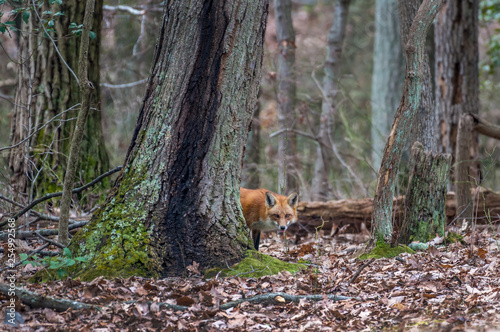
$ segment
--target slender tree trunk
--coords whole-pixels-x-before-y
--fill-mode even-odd
[[[459,216],[459,225],[464,220],[469,223],[472,221],[473,211],[473,206],[471,198],[472,179],[469,174],[472,162],[469,158],[470,149],[474,136],[474,120],[470,114],[463,114],[459,121],[457,137],[456,153],[455,176],[456,184],[457,206],[457,216]]]
[[[372,124],[371,133],[373,150],[372,151],[372,165],[375,170],[379,169],[386,140],[391,128],[390,126],[392,122],[401,97],[404,79],[404,61],[403,50],[401,43],[400,28],[398,14],[398,0],[377,0],[375,12],[375,31],[374,64],[372,79],[372,91],[371,95],[372,117]],[[412,21],[412,19],[408,21],[408,31]]]
[[[429,28],[432,23],[437,12],[441,6],[443,0],[424,0],[416,15],[408,35],[408,40],[405,46],[406,72],[402,100],[397,110],[392,128],[385,147],[380,169],[374,201],[374,208],[372,216],[372,229],[375,239],[382,237],[387,243],[391,238],[393,229],[392,224],[393,201],[396,179],[402,152],[407,142],[407,138],[419,106],[422,88],[423,66],[426,36]]]
[[[436,107],[438,115],[440,148],[442,152],[452,154],[454,161],[457,142],[458,123],[462,114],[469,113],[479,114],[478,47],[478,0],[447,0],[436,19],[435,25],[435,51]],[[477,133],[473,133],[468,160],[476,160],[469,173],[473,177],[479,182],[478,143]]]
[[[428,53],[424,52],[424,59],[422,65],[422,80],[420,104],[411,133],[410,145],[417,141],[422,144],[424,150],[429,151],[437,152],[438,138],[437,114],[434,105],[434,100],[432,80]],[[409,31],[414,18],[422,1],[423,0],[408,0],[399,2],[399,16],[403,46],[406,45]]]
[[[334,125],[336,113],[336,97],[338,88],[337,83],[339,79],[340,65],[340,60],[347,21],[348,12],[350,0],[339,0],[336,4],[333,23],[328,35],[327,53],[324,68],[325,74],[323,82],[323,97],[320,121],[320,127],[318,135],[319,142],[316,153],[315,167],[312,181],[311,194],[313,200],[326,200],[328,196],[330,184],[329,177],[333,162],[333,149],[332,142],[334,131]]]
[[[68,227],[72,193],[74,186],[76,172],[79,165],[80,148],[85,130],[88,114],[90,110],[90,105],[91,95],[94,89],[93,83],[88,80],[89,46],[90,33],[92,26],[92,19],[94,12],[95,4],[95,0],[86,0],[86,5],[83,23],[79,55],[78,75],[79,79],[79,88],[82,100],[80,110],[78,113],[75,128],[71,140],[69,151],[68,163],[63,185],[63,192],[61,200],[61,207],[58,238],[59,242],[65,246],[69,245],[69,236]]]
[[[298,172],[299,165],[297,161],[295,135],[290,130],[293,122],[296,93],[296,80],[294,67],[295,59],[295,32],[294,32],[291,12],[292,0],[274,0],[274,6],[276,21],[276,31],[279,50],[278,59],[278,122],[279,128],[285,130],[279,135],[278,152],[278,157],[279,173],[278,180],[279,194],[284,194],[289,192],[298,190],[298,182],[293,174]]]
[[[267,1],[184,0],[166,2],[163,23],[153,61],[152,72],[124,168],[108,201],[93,217],[90,223],[72,239],[71,248],[76,256],[89,255],[89,263],[80,266],[83,278],[89,279],[98,275],[114,275],[179,276],[184,274],[187,266],[198,263],[200,269],[231,264],[240,260],[251,245],[248,229],[244,221],[239,200],[239,189],[243,151],[256,101],[260,78],[263,52],[263,39],[267,15]]]
[[[60,6],[55,2],[49,6],[46,2],[30,15],[28,23],[23,23],[23,32],[20,38],[20,62],[14,109],[13,113],[10,139],[12,146],[33,134],[31,138],[11,151],[9,158],[9,166],[13,172],[12,184],[17,192],[27,201],[48,192],[54,192],[61,188],[69,149],[69,139],[74,129],[76,115],[81,102],[78,87],[74,72],[78,66],[78,53],[80,38],[72,34],[69,28],[70,23],[80,24],[83,20],[85,1],[68,0]],[[99,56],[102,13],[102,0],[96,0],[95,21],[93,31],[96,35],[96,39],[91,41],[89,50],[90,66],[89,79],[95,87],[91,106],[93,110],[90,114],[84,140],[81,149],[81,167],[78,172],[79,182],[86,183],[108,170],[109,166],[107,153],[105,149],[101,122],[99,76]],[[48,32],[57,45],[60,56],[57,52],[52,41],[46,35],[40,23],[40,18],[45,11],[62,12],[66,14],[55,19],[54,32]],[[41,130],[35,133],[36,129],[59,114],[56,118]]]

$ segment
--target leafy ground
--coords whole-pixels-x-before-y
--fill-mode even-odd
[[[285,272],[278,275],[255,278],[240,277],[205,280],[196,274],[196,266],[190,266],[190,276],[184,279],[176,278],[157,280],[138,278],[107,280],[99,278],[88,283],[70,279],[42,284],[25,284],[25,288],[40,294],[103,306],[102,312],[90,309],[60,312],[18,304],[18,308],[25,322],[21,331],[214,331],[221,330],[244,331],[277,331],[414,330],[456,331],[462,330],[500,331],[500,264],[499,243],[493,239],[498,234],[485,230],[478,233],[474,245],[456,243],[444,248],[434,248],[414,255],[402,254],[396,258],[376,260],[364,268],[354,282],[350,281],[364,262],[350,257],[361,244],[354,241],[364,239],[359,235],[345,235],[333,239],[327,235],[311,236],[297,245],[289,245],[287,251],[281,239],[265,239],[261,247],[263,252],[288,261],[308,261],[311,265],[308,269],[295,275]],[[222,310],[218,307],[229,302],[272,292],[282,292],[294,295],[329,294],[348,296],[354,299],[334,302],[324,296],[319,301],[301,300],[295,303],[278,296],[261,303],[244,302],[230,309]],[[18,287],[33,271],[29,264],[19,274]],[[188,306],[185,310],[179,312],[160,303]],[[4,317],[6,298],[0,295],[2,306],[0,317]],[[464,240],[470,243],[472,239],[468,235]]]

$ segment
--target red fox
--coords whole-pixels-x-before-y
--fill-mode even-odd
[[[293,193],[287,197],[272,192],[264,189],[257,189],[253,190],[240,187],[240,200],[242,207],[244,217],[248,226],[251,230],[255,249],[258,251],[261,231],[267,232],[276,230],[284,234],[290,223],[297,221],[297,215],[298,193]]]

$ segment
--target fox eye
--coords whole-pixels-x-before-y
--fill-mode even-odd
[[[274,214],[273,217],[277,219],[281,218],[280,217],[278,214]]]
[[[289,219],[291,216],[291,214],[286,214],[285,217],[287,219]]]

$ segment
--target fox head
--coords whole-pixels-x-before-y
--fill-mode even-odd
[[[266,213],[268,220],[275,223],[279,232],[283,233],[287,229],[289,225],[297,220],[297,213],[298,195],[297,193],[293,193],[287,197],[283,196],[276,196],[270,192],[266,192],[265,201]]]

